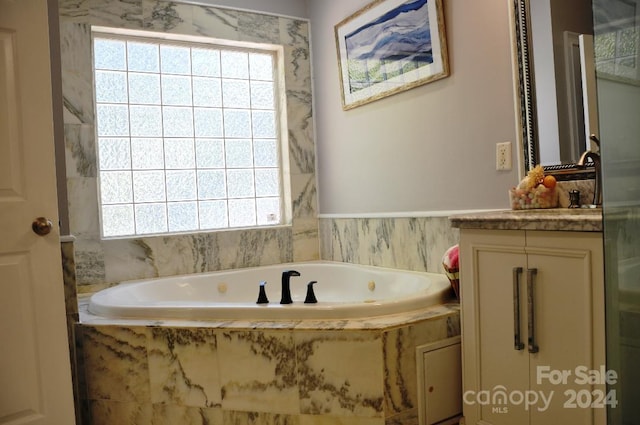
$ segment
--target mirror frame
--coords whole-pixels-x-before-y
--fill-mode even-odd
[[[523,175],[538,164],[539,160],[537,128],[538,129],[535,93],[535,77],[533,71],[533,64],[532,45],[530,31],[531,26],[530,17],[529,0],[510,0],[512,13],[513,23],[514,54],[517,60],[514,64],[514,72],[517,67],[518,77],[516,88],[517,103],[520,108],[519,121],[522,152]],[[557,180],[577,180],[590,179],[595,177],[593,166],[582,168],[573,163],[566,164],[544,165],[545,174],[550,174],[555,176]]]

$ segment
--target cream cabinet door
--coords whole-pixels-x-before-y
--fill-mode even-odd
[[[0,424],[39,424],[68,425],[75,424],[62,276],[55,179],[51,73],[49,50],[48,4],[46,0],[0,0],[0,294]],[[32,229],[32,220],[41,216],[51,220],[52,226],[48,235],[39,236]],[[43,229],[48,229],[45,219]]]

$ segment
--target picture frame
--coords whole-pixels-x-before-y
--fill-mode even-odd
[[[442,0],[376,0],[338,23],[335,27],[335,34],[343,109],[347,110],[449,76],[448,54],[444,21]]]

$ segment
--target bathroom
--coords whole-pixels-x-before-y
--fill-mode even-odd
[[[333,26],[369,3],[365,0],[333,2],[291,0],[256,2],[235,0],[206,2],[210,6],[220,6],[215,14],[200,16],[193,5],[178,2],[130,1],[89,2],[60,0],[62,91],[64,98],[65,173],[67,179],[58,189],[59,198],[68,200],[60,209],[62,235],[74,235],[74,256],[77,291],[81,295],[124,280],[321,259],[436,273],[442,273],[441,256],[447,248],[459,241],[458,230],[451,227],[448,216],[466,212],[508,208],[507,190],[520,180],[517,150],[520,139],[513,75],[510,6],[506,0],[466,2],[445,1],[445,19],[451,76],[349,111],[342,110]],[[128,240],[100,241],[92,103],[91,64],[83,61],[90,46],[90,24],[188,34],[210,18],[216,37],[236,37],[244,41],[258,41],[267,37],[271,42],[285,46],[288,109],[293,217],[291,227],[263,230],[209,233]],[[495,143],[512,141],[514,165],[511,170],[495,171]],[[260,416],[262,423],[279,420]]]

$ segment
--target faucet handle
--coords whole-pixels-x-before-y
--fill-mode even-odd
[[[306,297],[304,303],[306,304],[317,303],[317,300],[314,293],[313,286],[318,281],[310,281],[307,285],[307,292]]]
[[[261,281],[259,285],[260,285],[259,290],[259,295],[258,299],[256,303],[259,304],[268,304],[269,302],[268,298],[267,297],[265,289],[266,281]]]
[[[598,152],[600,149],[600,141],[598,137],[594,134],[591,134],[589,138],[589,139],[595,143],[598,148]]]

